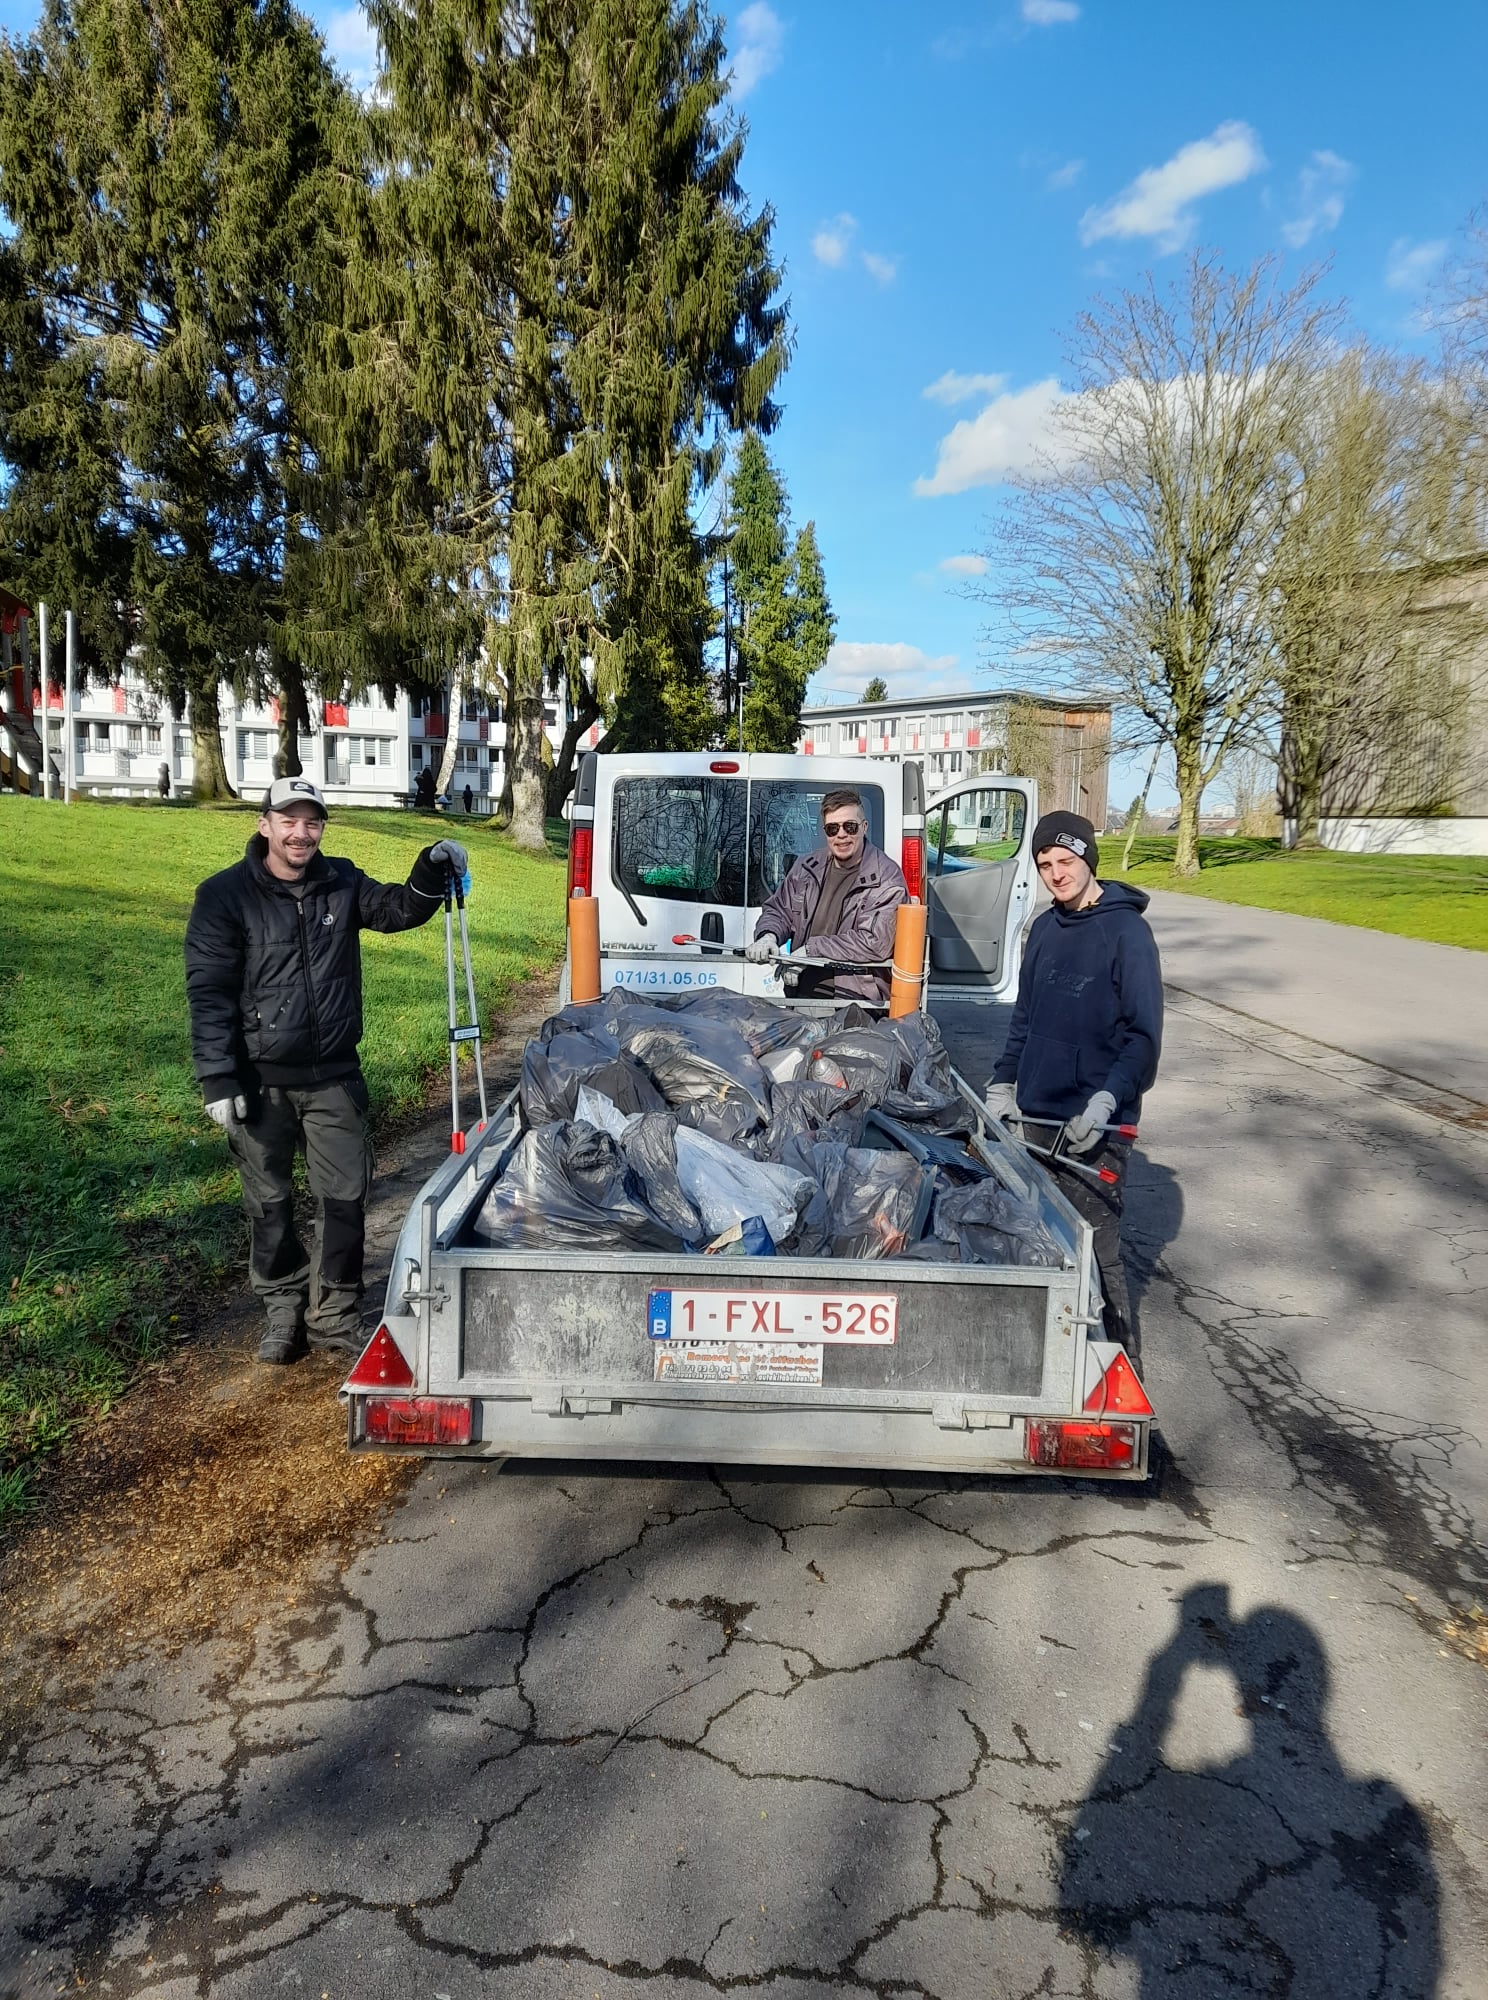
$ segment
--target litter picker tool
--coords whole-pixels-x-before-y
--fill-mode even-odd
[[[465,1136],[461,1122],[458,1061],[461,1043],[473,1043],[475,1071],[480,1105],[480,1130],[485,1128],[488,1112],[478,1011],[474,987],[465,904],[465,880],[451,867],[446,873],[444,900],[452,1118],[451,1151],[458,1154],[465,1151]],[[459,1017],[454,939],[454,912],[456,907],[469,1018],[462,1024]]]
[[[1120,1179],[1119,1172],[1107,1166],[1093,1166],[1074,1156],[1068,1149],[1068,1124],[1064,1121],[1024,1116],[1020,1114],[1020,1124],[1052,1129],[1055,1135],[1050,1145],[1038,1145],[1026,1137],[1021,1140],[1025,1150],[1107,1186],[1116,1185]],[[1133,1123],[1102,1125],[1094,1129],[1135,1141],[1139,1128]]]

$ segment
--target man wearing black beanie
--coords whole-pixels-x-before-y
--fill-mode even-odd
[[[1062,1192],[1091,1225],[1104,1296],[1104,1331],[1135,1357],[1135,1332],[1120,1247],[1120,1217],[1130,1145],[1108,1128],[1138,1122],[1143,1094],[1154,1081],[1161,1044],[1162,986],[1157,946],[1143,914],[1149,898],[1137,888],[1097,880],[1098,848],[1092,823],[1073,812],[1051,812],[1040,817],[1031,842],[1038,871],[1054,902],[1031,926],[1009,1036],[987,1093],[988,1110],[995,1119],[1028,1121],[1030,1140],[1048,1146],[1063,1125],[1066,1151],[1090,1168],[1111,1170],[1114,1182],[1052,1162]]]

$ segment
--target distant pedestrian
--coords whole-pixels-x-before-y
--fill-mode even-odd
[[[159,767],[157,786],[159,795],[162,800],[168,800],[171,794],[171,776],[168,764],[162,762]]]
[[[444,839],[420,851],[404,885],[377,883],[348,860],[320,852],[327,811],[322,793],[308,778],[275,779],[244,859],[200,884],[186,934],[185,953],[194,1063],[210,1119],[223,1128],[242,1177],[242,1196],[251,1231],[250,1278],[268,1321],[258,1354],[264,1363],[292,1363],[310,1345],[361,1351],[365,1207],[373,1166],[366,1091],[357,1054],[362,1032],[360,930],[403,931],[425,923],[442,904],[447,876],[467,872],[465,849]],[[302,1245],[292,1210],[295,1153],[303,1154],[319,1223],[314,1263]]]
[[[431,812],[435,809],[436,799],[435,795],[436,783],[432,770],[427,767],[420,770],[415,783],[415,804],[418,809]]]
[[[472,786],[467,781],[462,794],[465,813],[467,817],[471,815],[473,809],[474,797]]]
[[[1104,1298],[1104,1333],[1135,1356],[1136,1335],[1119,1241],[1124,1183],[1131,1147],[1108,1128],[1138,1122],[1143,1094],[1155,1079],[1161,1044],[1163,1001],[1158,948],[1143,914],[1150,900],[1140,889],[1097,880],[1098,848],[1092,823],[1074,813],[1056,812],[1043,815],[1033,831],[1033,852],[1040,876],[1055,901],[1031,926],[1008,1038],[986,1095],[993,1118],[1024,1121],[1031,1142],[1051,1146],[1063,1126],[1066,1151],[1089,1168],[1110,1170],[1116,1178],[1104,1183],[1072,1167],[1050,1163],[1062,1193],[1091,1225]]]

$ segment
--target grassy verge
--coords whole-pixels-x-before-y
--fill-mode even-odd
[[[223,1139],[204,1118],[190,1065],[181,940],[197,881],[241,857],[255,812],[76,803],[71,807],[0,797],[0,1220],[0,1522],[24,1508],[35,1469],[81,1419],[109,1408],[140,1363],[158,1355],[215,1295],[245,1248],[235,1181]],[[409,1116],[447,1063],[442,917],[418,932],[363,938],[367,1033],[361,1050],[376,1118]],[[554,860],[521,855],[505,837],[459,821],[448,829],[470,847],[474,888],[468,911],[476,984],[483,1012],[561,952],[564,912],[562,869]],[[403,880],[417,850],[444,829],[441,823],[393,812],[338,811],[326,838],[326,852],[348,854],[375,878]]]
[[[1175,890],[1216,900],[1308,916],[1488,952],[1488,858],[1447,858],[1288,851],[1278,841],[1238,837],[1200,839],[1202,870],[1198,877],[1178,878],[1171,873],[1175,837],[1138,837],[1128,880],[1142,887]],[[1121,836],[1106,840],[1106,872],[1116,875],[1121,849]]]

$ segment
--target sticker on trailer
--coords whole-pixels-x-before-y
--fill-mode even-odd
[[[658,1382],[701,1382],[821,1386],[823,1381],[823,1346],[819,1343],[716,1341],[676,1340],[654,1349],[654,1379]]]
[[[842,1294],[674,1289],[649,1293],[647,1330],[652,1340],[804,1341],[809,1343],[894,1344],[897,1330],[897,1295],[851,1292]]]

